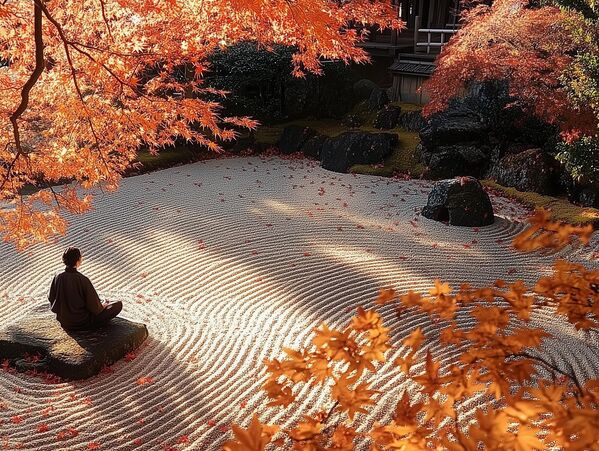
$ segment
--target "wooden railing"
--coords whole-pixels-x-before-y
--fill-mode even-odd
[[[414,37],[414,53],[419,52],[425,49],[426,53],[430,54],[432,49],[439,49],[445,45],[453,35],[458,31],[457,28],[421,28],[420,17],[416,16],[415,20]],[[422,39],[424,34],[426,39]]]

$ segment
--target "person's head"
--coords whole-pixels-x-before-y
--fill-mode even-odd
[[[79,267],[82,259],[82,255],[79,249],[74,247],[68,247],[64,252],[62,258],[63,262],[66,266],[71,268],[75,268]]]

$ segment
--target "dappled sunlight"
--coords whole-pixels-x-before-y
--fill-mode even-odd
[[[313,246],[316,252],[333,262],[341,264],[366,277],[376,282],[381,288],[391,283],[388,274],[393,274],[393,285],[407,281],[413,287],[423,287],[431,285],[430,279],[413,270],[413,266],[408,263],[402,263],[402,259],[391,259],[378,255],[371,251],[363,250],[352,246],[335,244],[331,245],[315,244]]]
[[[23,406],[36,406],[40,399],[56,405],[57,412],[47,419],[34,408],[29,418],[32,423],[47,422],[57,429],[72,427],[93,437],[90,424],[112,431],[103,440],[103,445],[118,448],[139,438],[148,449],[160,448],[173,437],[187,436],[192,445],[205,450],[204,443],[223,443],[232,422],[242,423],[257,411],[263,420],[288,425],[323,405],[326,393],[310,393],[294,412],[282,414],[278,409],[264,407],[266,394],[259,389],[264,377],[263,359],[283,357],[283,348],[308,346],[313,328],[325,320],[332,328],[346,323],[360,305],[371,305],[382,287],[393,287],[403,294],[409,290],[428,291],[436,277],[456,286],[467,279],[478,285],[493,282],[499,273],[518,265],[518,277],[531,284],[551,258],[533,254],[524,268],[515,252],[497,248],[497,240],[508,242],[522,227],[503,220],[478,232],[468,228],[453,228],[417,217],[416,211],[427,199],[418,182],[397,182],[330,173],[301,162],[253,157],[210,161],[126,179],[118,192],[98,198],[95,210],[82,217],[59,242],[33,246],[27,253],[17,253],[8,244],[0,248],[3,265],[0,272],[3,287],[10,295],[0,306],[0,323],[17,320],[38,305],[45,305],[51,275],[62,268],[60,257],[66,245],[80,246],[85,257],[81,271],[92,280],[102,298],[124,302],[123,317],[148,324],[150,340],[128,360],[119,362],[96,378],[75,385],[50,386],[17,374],[1,375],[0,398],[10,400],[15,389],[27,382],[38,395],[23,392],[0,415],[5,422]],[[418,325],[430,331],[438,327],[421,316],[396,317],[393,309],[385,309],[384,321],[393,331],[395,341]],[[410,386],[397,370],[377,387],[394,393]],[[364,419],[364,427],[391,414],[380,406]],[[19,440],[29,440],[29,426],[14,433]],[[400,346],[390,353],[387,366],[402,354]],[[288,185],[289,176],[303,180],[303,186]],[[36,449],[44,449],[43,434],[33,442]],[[405,191],[405,202],[394,202],[394,194]]]

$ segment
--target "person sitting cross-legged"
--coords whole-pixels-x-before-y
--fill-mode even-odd
[[[51,305],[51,311],[54,312],[63,329],[70,330],[79,330],[92,329],[104,325],[122,311],[122,302],[116,302],[103,305],[97,293],[90,280],[78,271],[82,261],[82,256],[80,250],[76,248],[70,247],[64,251],[62,259],[66,267],[64,271],[58,274],[53,278],[49,295],[49,301]]]

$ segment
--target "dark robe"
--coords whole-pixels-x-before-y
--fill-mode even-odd
[[[52,281],[49,297],[52,312],[56,314],[57,319],[64,329],[72,329],[89,327],[92,322],[94,317],[101,313],[104,309],[99,297],[90,280],[74,268],[67,267],[64,272],[57,274]]]

